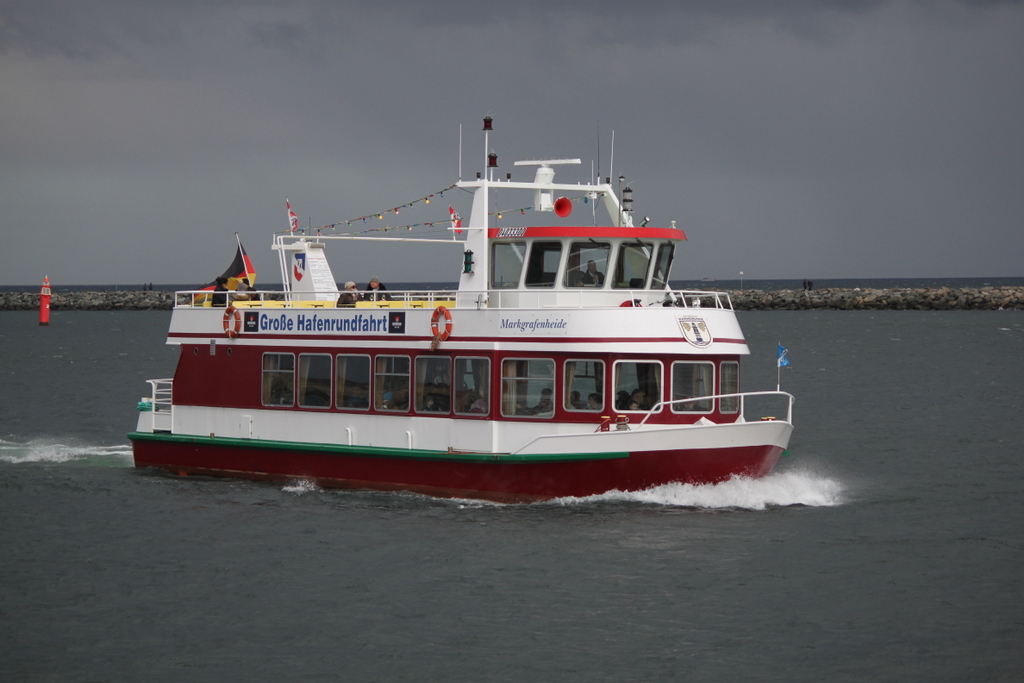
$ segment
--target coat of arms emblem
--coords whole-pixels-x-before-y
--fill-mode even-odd
[[[696,317],[679,317],[678,321],[684,337],[691,344],[697,347],[705,347],[712,343],[713,339],[706,323],[702,318]]]

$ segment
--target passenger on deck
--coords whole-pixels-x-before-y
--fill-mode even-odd
[[[222,307],[227,305],[227,292],[229,291],[227,287],[227,278],[221,276],[216,278],[216,284],[212,298],[212,306]]]
[[[337,303],[337,306],[341,307],[344,306],[349,307],[355,305],[359,296],[356,283],[352,281],[347,281],[344,285],[343,291],[339,296]]]
[[[249,285],[247,279],[244,278],[239,280],[235,292],[231,298],[235,301],[248,301],[255,298],[255,292]]]
[[[372,301],[376,301],[380,300],[385,301],[390,300],[390,297],[385,293],[387,289],[380,281],[378,278],[374,277],[370,279],[370,280],[363,296],[364,300]]]

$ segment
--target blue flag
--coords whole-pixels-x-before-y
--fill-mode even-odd
[[[787,349],[781,345],[778,345],[777,358],[778,367],[790,366],[790,362],[788,358],[788,349]]]

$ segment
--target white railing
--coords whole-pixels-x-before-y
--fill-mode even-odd
[[[151,398],[153,425],[153,431],[171,431],[173,410],[172,393],[173,378],[168,378],[146,380],[151,385]]]
[[[631,428],[627,421],[624,428],[616,426],[621,423],[607,421],[608,430],[599,428],[599,431],[607,431],[612,434],[623,430],[640,429],[650,416],[666,405],[719,398],[739,397],[739,414],[743,415],[745,397],[754,396],[786,396],[788,400],[784,423],[793,425],[793,395],[784,391],[749,391],[742,393],[722,393],[711,396],[701,396],[656,402],[653,408],[649,410],[640,423]],[[576,434],[542,434],[531,439],[514,450],[511,455],[521,453],[539,441],[562,438],[569,436],[578,436],[589,435],[596,432],[587,431]],[[657,428],[672,427],[691,427],[695,425],[674,423],[666,424],[658,423]],[[783,422],[775,417],[761,417],[758,421],[774,421]],[[726,422],[717,426],[728,426],[736,423]],[[616,411],[612,413],[616,415],[621,412]]]
[[[473,300],[480,294],[490,301],[489,307],[498,309],[547,308],[583,308],[627,306],[631,303],[640,307],[656,307],[705,308],[733,310],[729,294],[725,292],[709,292],[698,290],[601,289],[576,288],[558,289],[500,289],[477,292],[459,292],[460,301],[465,301],[467,297]]]
[[[756,392],[749,392],[722,394],[692,397],[667,401],[660,401],[647,411],[643,419],[635,426],[642,427],[653,414],[660,412],[663,407],[679,404],[694,403],[702,401],[709,401],[733,398],[739,398],[738,412],[745,419],[746,399],[750,397],[766,396],[787,397],[786,416],[782,421],[792,424],[792,410],[795,399],[790,393],[779,391],[760,391]],[[779,420],[777,416],[763,416],[757,419],[766,419]]]
[[[596,289],[585,288],[538,289],[450,290],[430,290],[388,291],[369,298],[366,292],[357,292],[358,302],[340,307],[419,308],[441,305],[492,309],[561,308],[574,309],[624,306],[631,302],[647,308],[672,307],[691,309],[734,310],[728,292],[712,292],[700,290]],[[258,291],[249,292],[246,299],[237,299],[233,292],[219,292],[215,294],[208,290],[184,290],[175,293],[175,308],[197,308],[210,307],[213,296],[224,297],[227,303],[217,305],[224,306],[228,303],[242,307],[282,307],[286,308],[313,307],[336,307],[338,297],[346,292],[304,292]]]
[[[676,307],[693,308],[712,308],[733,310],[730,295],[726,292],[715,292],[699,290],[668,290],[665,299]]]
[[[212,306],[213,296],[225,296],[226,303],[216,303],[219,309],[229,304],[244,307],[282,307],[287,308],[326,307],[386,307],[409,308],[431,307],[442,304],[452,305],[456,298],[456,292],[452,290],[390,291],[370,296],[363,292],[356,292],[358,299],[357,304],[345,304],[338,306],[337,299],[346,292],[340,291],[301,292],[265,291],[250,291],[245,299],[239,299],[234,292],[219,292],[215,294],[207,290],[184,290],[175,292],[175,308],[203,308]]]

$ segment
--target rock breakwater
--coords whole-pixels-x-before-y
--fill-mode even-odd
[[[174,300],[174,293],[169,291],[77,291],[73,292],[56,292],[51,295],[51,310],[94,310],[99,311],[122,310],[172,310]],[[39,310],[39,294],[35,292],[0,292],[0,310]]]
[[[825,288],[811,291],[795,290],[745,290],[729,292],[735,309],[740,310],[1024,310],[1024,287],[988,287],[973,289],[940,287],[935,289],[851,289]],[[55,311],[68,310],[169,310],[173,307],[174,293],[167,291],[78,291],[53,293],[50,308]],[[0,310],[39,310],[39,294],[34,292],[0,292]]]
[[[1024,287],[989,287],[970,289],[941,287],[934,289],[849,289],[825,288],[811,291],[795,290],[762,291],[750,290],[729,292],[736,310],[808,310],[815,309],[838,310],[1007,310],[1011,309],[1024,310]]]

